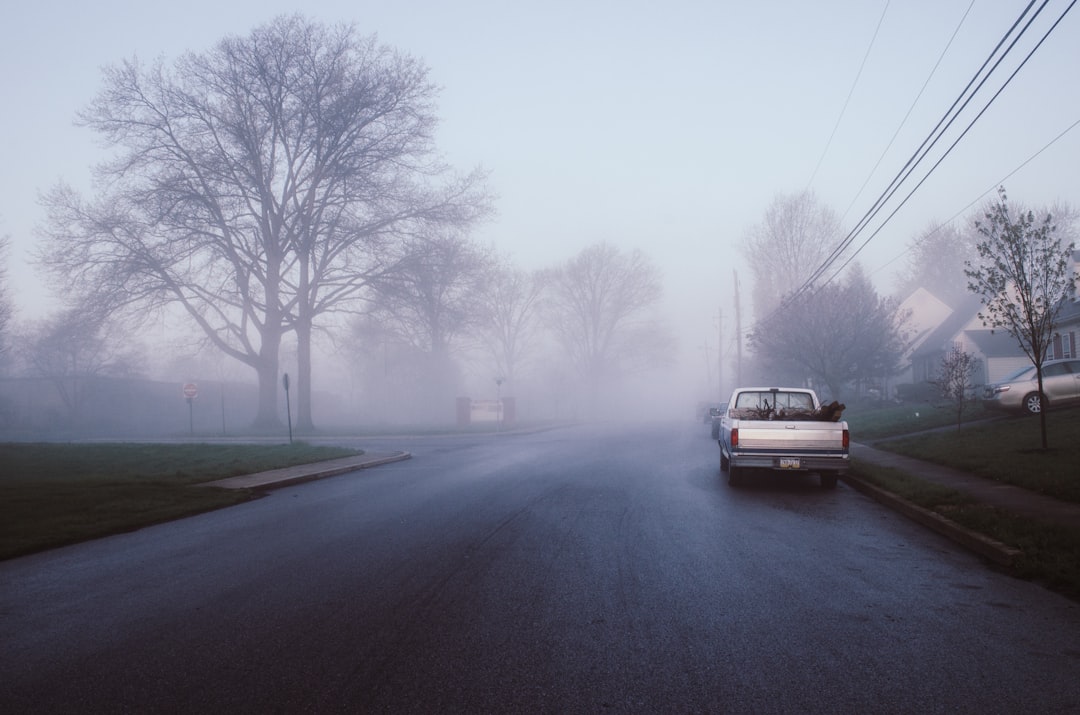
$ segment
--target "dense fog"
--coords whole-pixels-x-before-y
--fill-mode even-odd
[[[414,425],[481,428],[583,420],[695,420],[738,385],[796,383],[848,402],[899,400],[898,386],[927,383],[945,345],[960,345],[981,360],[973,384],[987,384],[1021,357],[992,348],[971,281],[995,206],[1048,223],[1067,277],[1075,271],[1079,205],[1080,95],[1068,90],[1080,58],[1075,15],[1064,5],[1014,27],[1020,8],[1001,1],[964,8],[876,6],[701,7],[701,3],[608,7],[562,3],[510,10],[471,2],[406,10],[314,1],[299,16],[248,3],[124,12],[122,4],[56,18],[44,8],[21,9],[0,58],[17,68],[0,128],[15,141],[0,173],[0,436],[273,433],[282,429],[372,431]],[[265,47],[303,48],[314,64],[252,74]],[[1065,310],[1050,355],[1069,355],[1080,318]],[[330,77],[316,92],[304,76]]]

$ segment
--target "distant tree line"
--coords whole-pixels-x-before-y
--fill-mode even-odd
[[[462,176],[440,162],[434,141],[437,91],[424,64],[344,25],[326,26],[295,15],[276,18],[243,37],[227,37],[210,50],[144,66],[135,58],[105,70],[103,88],[78,118],[113,150],[111,159],[97,168],[98,186],[89,198],[60,183],[44,197],[47,217],[36,256],[71,309],[39,325],[20,362],[26,372],[63,379],[128,369],[135,362],[119,350],[121,330],[130,334],[179,316],[199,331],[205,344],[254,371],[259,387],[256,427],[276,427],[283,340],[295,345],[297,428],[312,429],[313,344],[319,335],[359,353],[392,343],[404,358],[420,363],[433,391],[451,394],[462,357],[483,354],[507,380],[513,380],[543,332],[561,345],[569,368],[594,385],[605,373],[654,364],[671,354],[654,313],[660,296],[660,278],[648,258],[600,243],[562,265],[528,275],[468,238],[493,209],[484,173],[478,169]]]
[[[1076,210],[1064,203],[1034,212],[1009,202],[1003,188],[996,198],[957,224],[931,225],[909,242],[906,264],[897,275],[897,294],[881,296],[856,261],[838,278],[806,284],[813,271],[832,257],[838,267],[850,262],[841,247],[844,236],[838,218],[810,192],[775,197],[760,223],[748,231],[742,247],[753,277],[754,322],[747,335],[758,374],[821,385],[834,397],[861,394],[867,385],[879,384],[898,371],[900,357],[909,340],[908,317],[899,308],[902,299],[921,286],[953,308],[975,294],[983,300],[983,325],[1008,332],[1040,372],[1063,305],[1076,294],[1076,273],[1072,258],[1080,221]],[[974,355],[949,355],[940,381],[951,397],[965,393],[955,386],[970,378]]]

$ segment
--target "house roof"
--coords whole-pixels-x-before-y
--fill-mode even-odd
[[[898,305],[898,310],[907,313],[908,317],[906,326],[910,332],[907,338],[907,344],[904,350],[905,356],[909,356],[921,347],[927,338],[937,326],[953,312],[952,308],[923,287],[919,287]]]
[[[1080,325],[1080,299],[1076,300],[1067,300],[1058,315],[1057,322],[1060,327]]]
[[[923,340],[917,349],[912,352],[912,359],[936,355],[944,351],[948,344],[954,341],[955,337],[961,333],[963,326],[970,322],[978,312],[981,305],[981,301],[978,296],[969,296]]]

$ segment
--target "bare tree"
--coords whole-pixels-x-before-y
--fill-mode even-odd
[[[402,259],[399,269],[378,281],[363,323],[358,326],[360,334],[371,333],[373,328],[399,343],[411,347],[427,365],[425,379],[433,396],[451,406],[452,390],[456,388],[457,369],[455,355],[464,336],[476,326],[482,315],[482,292],[491,274],[493,263],[488,251],[478,247],[462,236],[452,233],[421,238],[415,241],[408,256]]]
[[[663,294],[659,270],[640,251],[624,252],[609,243],[597,243],[551,272],[547,308],[550,326],[573,366],[589,385],[595,400],[597,388],[606,376],[658,366],[669,362],[673,344],[672,337],[654,313]]]
[[[975,255],[979,236],[973,227],[967,228],[950,224],[930,225],[909,243],[906,266],[897,276],[897,286],[902,298],[921,286],[948,304],[956,307],[967,294],[965,272],[965,262]]]
[[[880,297],[856,263],[844,282],[831,282],[806,294],[798,300],[786,302],[783,310],[776,311],[755,325],[749,338],[758,359],[778,376],[817,380],[826,385],[833,399],[840,399],[849,384],[882,379],[895,373],[901,351],[906,315],[899,313],[896,299]]]
[[[379,322],[405,342],[425,352],[436,354],[451,354],[455,340],[476,324],[481,314],[481,297],[484,286],[492,272],[492,259],[488,251],[475,245],[460,234],[444,234],[419,239],[413,243],[409,256],[403,259],[397,270],[374,284],[375,291],[367,315],[377,317]]]
[[[287,15],[257,28],[246,38],[228,37],[207,53],[185,55],[170,68],[161,63],[146,69],[133,60],[105,71],[105,87],[80,119],[119,151],[116,159],[100,168],[103,188],[97,201],[86,203],[63,186],[48,195],[49,227],[40,258],[64,284],[106,308],[143,310],[178,304],[220,350],[256,370],[259,381],[258,425],[276,425],[279,354],[283,334],[297,331],[299,424],[310,425],[310,340],[319,316],[346,308],[394,267],[394,239],[425,224],[468,224],[487,209],[479,174],[449,180],[433,149],[435,89],[422,63],[357,35],[351,26],[328,27]]]
[[[72,421],[77,423],[83,412],[84,397],[88,380],[95,377],[128,375],[134,373],[134,366],[139,362],[137,354],[103,317],[78,307],[66,309],[42,321],[27,338],[22,352],[29,374],[46,378],[54,386]]]
[[[760,320],[781,304],[782,298],[798,289],[827,258],[838,245],[843,237],[839,218],[831,209],[820,204],[812,192],[805,192],[784,196],[779,194],[769,206],[761,223],[749,231],[742,245],[742,251],[753,274],[754,283],[753,290],[754,314]]]
[[[984,239],[977,245],[979,264],[967,263],[966,275],[969,279],[969,290],[981,296],[984,309],[978,314],[983,324],[993,329],[1003,329],[1013,336],[1035,367],[1040,397],[1043,391],[1042,367],[1057,327],[1057,317],[1063,305],[1075,292],[1076,275],[1069,270],[1069,258],[1075,248],[1074,243],[1064,247],[1056,234],[1058,226],[1048,212],[1038,221],[1032,211],[1010,211],[1005,188],[998,189],[998,201],[991,204],[985,215],[985,221],[976,222],[976,227]],[[1048,447],[1045,410],[1040,409],[1041,444],[1044,450]]]
[[[974,387],[972,380],[982,362],[973,354],[967,352],[955,344],[942,358],[937,379],[929,381],[938,387],[946,398],[952,400],[956,410],[957,428],[960,429],[962,422],[962,416],[969,391]]]
[[[542,299],[546,283],[546,275],[543,271],[528,272],[517,269],[505,262],[493,271],[481,294],[481,319],[477,327],[479,342],[489,357],[496,375],[505,380],[509,394],[513,394],[516,377],[520,369],[533,356],[542,319]]]

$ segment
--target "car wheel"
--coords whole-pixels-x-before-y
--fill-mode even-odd
[[[743,468],[739,468],[734,466],[730,466],[728,471],[729,477],[728,482],[729,486],[736,487],[743,485]]]
[[[835,471],[820,472],[820,485],[822,489],[835,489],[838,482],[838,475]]]
[[[1031,414],[1037,414],[1041,411],[1043,402],[1039,393],[1030,393],[1023,399],[1023,408],[1026,413]]]

